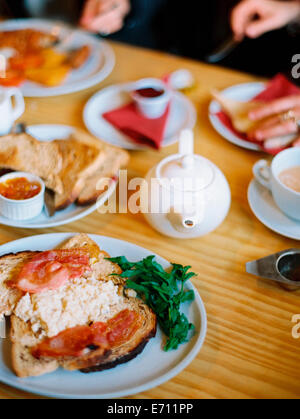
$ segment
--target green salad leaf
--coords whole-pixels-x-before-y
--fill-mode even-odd
[[[181,344],[186,343],[189,339],[190,332],[195,329],[194,325],[190,323],[185,314],[180,311],[181,305],[186,302],[190,302],[194,300],[195,296],[192,290],[186,291],[184,286],[187,281],[197,274],[189,272],[192,267],[173,264],[171,272],[166,272],[160,264],[155,261],[155,256],[150,256],[137,263],[131,263],[124,257],[110,258],[108,260],[119,265],[123,272],[121,277],[127,280],[126,287],[135,290],[138,294],[156,314],[161,328],[168,338],[164,350],[167,351],[177,349]]]

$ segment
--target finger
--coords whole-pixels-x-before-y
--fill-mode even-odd
[[[238,5],[234,9],[231,16],[231,26],[236,38],[240,40],[245,36],[248,23],[250,22],[257,12],[258,8],[256,0],[248,1],[250,0],[244,0]]]
[[[102,14],[107,13],[112,10],[115,9],[116,9],[121,6],[121,3],[119,1],[115,0],[102,0],[99,2],[98,9],[98,14]]]
[[[89,28],[91,31],[98,32],[110,33],[110,29],[115,27],[115,26],[119,27],[121,23],[122,27],[123,25],[123,21],[122,16],[115,10],[100,16],[96,18],[89,24]]]
[[[261,129],[257,129],[253,134],[254,138],[258,141],[264,141],[268,139],[290,134],[297,132],[297,125],[294,121],[290,120],[288,121],[282,122],[271,127]]]
[[[261,19],[259,20],[249,24],[246,29],[246,35],[250,38],[255,38],[259,37],[265,33],[276,29],[282,26],[281,19],[276,16],[272,16],[272,17],[265,19]]]
[[[268,118],[264,120],[259,125],[255,130],[257,130],[266,129],[275,126],[273,125],[281,124],[279,123],[283,121],[282,120],[281,116],[276,115]]]
[[[292,136],[287,135],[287,136],[280,137],[269,139],[264,142],[264,148],[267,149],[272,150],[277,149],[284,148],[292,144],[294,136],[290,137]]]
[[[261,106],[256,109],[252,110],[249,114],[249,118],[254,121],[259,120],[272,115],[277,114],[288,111],[296,107],[300,106],[300,95],[295,96],[291,96],[276,100],[272,102],[267,105]]]
[[[88,0],[85,5],[82,16],[80,22],[83,25],[85,25],[89,23],[95,16],[97,12],[97,9],[99,5],[99,1],[97,0]]]

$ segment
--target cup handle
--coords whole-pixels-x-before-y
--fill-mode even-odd
[[[270,180],[271,180],[269,163],[265,160],[260,160],[254,165],[253,169],[253,173],[255,177],[255,178],[260,184],[266,188],[271,191],[271,184]]]
[[[7,93],[10,99],[14,98],[15,100],[15,104],[13,110],[13,117],[14,121],[15,121],[22,116],[25,110],[25,104],[23,96],[20,90],[16,88],[11,88],[7,90]]]

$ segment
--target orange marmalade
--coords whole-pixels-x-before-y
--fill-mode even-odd
[[[30,199],[36,196],[40,193],[41,189],[41,185],[37,182],[31,182],[24,177],[16,178],[10,179],[0,184],[0,194],[4,197],[8,199],[15,200],[25,200]]]

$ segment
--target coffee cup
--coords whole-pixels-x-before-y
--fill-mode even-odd
[[[284,213],[291,218],[300,221],[300,193],[285,185],[280,178],[281,174],[285,171],[292,168],[300,166],[300,148],[290,148],[283,151],[274,158],[271,165],[265,160],[260,160],[254,165],[253,172],[256,179],[260,184],[271,191],[276,204],[281,210]]]
[[[0,116],[1,114],[0,123],[0,136],[6,135],[10,132],[12,128],[15,121],[24,113],[25,109],[25,105],[23,96],[20,90],[16,88],[0,88]],[[12,103],[14,98],[14,104]]]

